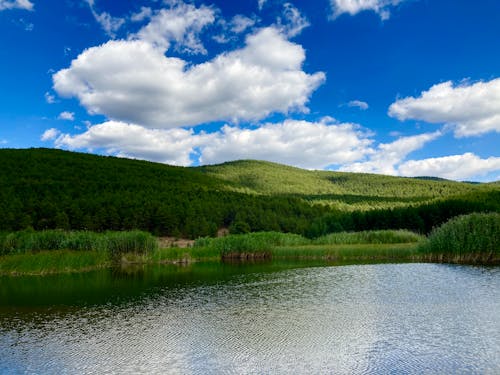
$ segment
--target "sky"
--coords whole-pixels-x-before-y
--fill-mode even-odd
[[[199,1],[167,0],[0,0],[0,148],[44,147],[147,160],[182,166],[195,166],[244,159],[266,160],[309,169],[376,173],[401,176],[434,176],[456,180],[490,182],[500,178],[500,0],[253,0],[241,1],[227,0]]]

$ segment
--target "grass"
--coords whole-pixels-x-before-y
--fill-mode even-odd
[[[54,273],[81,272],[109,266],[110,262],[109,258],[106,253],[93,251],[82,251],[78,252],[66,250],[57,250],[53,251],[43,251],[35,253],[28,253],[0,256],[0,274],[15,275],[41,275]]]
[[[59,272],[78,272],[121,263],[173,263],[199,261],[217,261],[228,259],[274,258],[279,259],[324,259],[338,261],[423,261],[489,263],[500,263],[500,213],[487,214],[475,214],[457,217],[433,231],[428,238],[405,230],[388,230],[334,233],[311,240],[296,234],[273,232],[259,232],[215,238],[199,238],[191,248],[159,248],[157,239],[148,233],[139,231],[94,233],[90,232],[40,231],[27,231],[11,233],[0,233],[0,268],[0,274],[43,274]]]
[[[158,246],[156,238],[146,232],[138,231],[116,232],[111,231],[100,233],[85,231],[74,231],[48,230],[40,231],[26,230],[17,232],[7,233],[0,235],[0,255],[17,254],[32,252],[58,250],[89,251],[106,252],[110,257],[115,257],[128,252],[143,254],[156,250]]]
[[[316,259],[325,259],[337,261],[353,261],[357,260],[361,261],[374,260],[390,260],[407,261],[414,260],[417,255],[418,244],[414,243],[406,243],[396,244],[369,244],[319,245],[289,246],[277,247],[272,249],[272,257],[277,259],[281,258]]]
[[[408,243],[413,243],[422,241],[425,237],[407,230],[375,230],[371,231],[351,232],[344,232],[334,233],[314,239],[313,243],[317,245],[357,244],[385,244]]]
[[[496,213],[476,213],[465,215],[454,218],[432,231],[427,240],[420,245],[419,252],[427,259],[431,261],[438,261],[462,263],[489,263],[496,264],[500,263],[500,214]]]

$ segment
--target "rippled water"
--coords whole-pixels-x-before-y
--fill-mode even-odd
[[[491,373],[500,374],[500,268],[489,268],[424,264],[390,264],[297,268],[286,265],[197,265],[181,268],[167,267],[141,270],[130,273],[103,271],[87,274],[40,278],[0,278],[0,373],[180,373],[184,374],[263,373]]]

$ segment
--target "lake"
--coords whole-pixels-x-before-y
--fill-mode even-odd
[[[38,374],[69,373],[124,373],[237,374],[256,373],[284,374],[345,373],[363,374],[410,373],[500,373],[500,268],[429,264],[385,264],[330,266],[323,263],[272,262],[267,264],[196,264],[184,266],[161,266],[121,270],[103,270],[82,274],[36,277],[0,277],[0,373],[34,373]]]

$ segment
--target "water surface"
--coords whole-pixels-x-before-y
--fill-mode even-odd
[[[261,265],[196,264],[184,267],[166,266],[128,271],[106,270],[84,274],[43,277],[0,278],[0,373],[180,373],[184,374],[265,373],[500,373],[500,268],[491,268],[427,264],[394,264],[300,267],[286,262]]]

